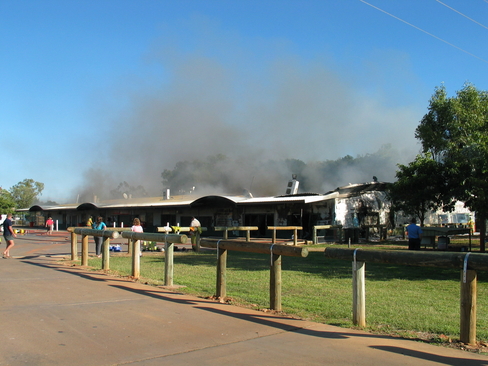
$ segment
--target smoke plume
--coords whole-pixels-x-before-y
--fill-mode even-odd
[[[202,187],[198,182],[184,182],[188,187],[197,186],[198,193],[235,193],[240,189],[252,190],[253,196],[283,194],[292,173],[300,173],[299,179],[307,189],[322,193],[342,185],[371,181],[374,174],[381,181],[393,181],[397,163],[405,163],[412,160],[418,148],[415,144],[413,132],[420,118],[417,111],[404,106],[390,106],[380,97],[370,94],[352,83],[341,68],[319,57],[308,60],[301,59],[275,45],[262,45],[264,56],[250,52],[246,47],[207,29],[204,39],[199,39],[193,50],[183,51],[166,39],[156,43],[146,57],[149,67],[158,67],[163,71],[151,81],[139,82],[127,77],[126,108],[109,125],[111,140],[103,154],[103,169],[91,169],[86,172],[83,198],[87,199],[96,195],[101,198],[109,198],[110,194],[122,181],[134,186],[142,185],[149,196],[160,196],[166,188],[177,190],[181,187],[164,187],[161,174],[166,170],[184,169],[184,164],[178,167],[177,162],[189,162],[223,154],[228,158],[214,166],[216,171],[205,173],[215,175],[215,185]],[[354,164],[337,164],[334,171],[332,162],[346,156],[354,158]],[[296,159],[305,163],[299,172],[284,159]]]

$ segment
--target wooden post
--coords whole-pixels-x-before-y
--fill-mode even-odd
[[[196,241],[195,250],[196,252],[200,252],[200,234],[198,230],[195,230]]]
[[[128,254],[132,254],[133,248],[133,241],[132,239],[128,239]]]
[[[366,317],[365,304],[366,300],[365,293],[365,262],[359,262],[355,261],[357,262],[353,262],[353,323],[358,326],[362,327],[366,327]]]
[[[294,241],[293,239],[294,245],[297,245],[297,241],[298,241],[297,235],[298,231],[296,227],[294,230]]]
[[[281,272],[281,263],[282,265],[281,255],[272,254],[270,273],[270,307],[272,310],[281,311],[282,307],[281,300],[281,289],[282,285]]]
[[[246,241],[249,242],[250,242],[250,230],[248,230],[250,229],[246,230]]]
[[[476,310],[477,306],[476,302],[477,282],[477,274],[475,270],[466,270],[466,276],[464,280],[464,271],[461,271],[461,283],[460,306],[460,341],[467,344],[476,344]]]
[[[140,241],[138,240],[132,240],[132,276],[137,279],[140,277]]]
[[[226,295],[226,272],[227,254],[227,250],[225,249],[218,248],[218,252],[217,273],[216,296],[218,298],[225,301]]]
[[[273,244],[276,243],[276,228],[273,228],[272,241]]]
[[[224,239],[228,239],[228,229],[225,229],[224,232],[223,237]]]
[[[312,238],[312,242],[313,244],[317,244],[318,243],[317,234],[317,229],[315,225],[313,228]]]
[[[76,260],[78,259],[78,255],[77,238],[77,234],[73,232],[70,233],[71,237],[71,260]]]
[[[109,270],[110,252],[109,248],[110,244],[110,238],[106,237],[102,238],[104,239],[102,245],[102,269],[105,270]]]
[[[174,262],[174,247],[173,243],[167,242],[165,242],[165,286],[173,286],[173,282]]]
[[[83,266],[87,266],[88,264],[88,235],[82,235],[82,258],[81,265]]]

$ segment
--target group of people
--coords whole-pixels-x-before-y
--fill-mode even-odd
[[[3,258],[7,259],[12,257],[10,255],[10,250],[14,245],[14,240],[16,234],[13,228],[12,218],[12,214],[8,214],[2,225],[4,238],[7,246],[3,253]],[[409,244],[409,250],[420,250],[422,234],[422,230],[420,226],[416,225],[416,220],[412,219],[410,224],[406,228],[406,232],[408,236]],[[190,226],[190,234],[193,248],[195,246],[196,234],[201,232],[201,223],[193,216]],[[94,230],[105,230],[107,226],[103,221],[103,217],[99,216],[93,224],[91,216],[87,222],[87,226],[91,226]],[[103,238],[104,237],[94,236],[96,257],[101,257],[101,253]],[[144,231],[139,218],[135,218],[130,231],[137,232],[142,232]],[[46,227],[48,227],[48,235],[52,234],[54,222],[50,216],[46,222]]]
[[[193,216],[190,226],[190,233],[192,246],[195,251],[196,235],[201,233],[201,225],[198,219]],[[103,221],[103,217],[99,216],[94,224],[92,220],[90,216],[87,222],[87,226],[91,226],[94,230],[105,230],[107,226]],[[101,257],[102,245],[103,241],[103,237],[94,236],[96,257]],[[131,231],[143,233],[144,231],[139,218],[134,218],[133,223],[131,227]]]
[[[103,217],[99,216],[93,224],[93,222],[90,216],[87,222],[87,226],[91,226],[94,230],[105,230],[107,226],[103,221]],[[102,245],[103,241],[103,237],[98,236],[94,236],[95,246],[95,252],[97,257],[101,257]],[[137,232],[143,232],[143,228],[139,218],[135,218],[133,221],[133,224],[130,231]]]

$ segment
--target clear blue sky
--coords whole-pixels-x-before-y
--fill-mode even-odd
[[[419,147],[413,133],[425,111],[435,87],[443,83],[452,95],[468,81],[484,91],[488,88],[488,0],[369,0],[231,1],[173,0],[79,0],[1,0],[0,5],[0,105],[2,160],[0,186],[6,189],[27,178],[45,183],[44,200],[74,201],[80,188],[98,180],[139,184],[160,184],[162,170],[172,169],[177,161],[218,153],[267,158],[294,158],[306,161],[336,159],[343,156],[373,153],[383,144],[392,144],[405,159],[413,158]]]

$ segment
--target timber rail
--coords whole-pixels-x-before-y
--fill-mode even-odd
[[[260,229],[256,226],[216,226],[218,227],[214,227],[214,231],[223,231],[223,238],[227,240],[228,238],[228,232],[231,231],[245,231],[246,233],[246,241],[250,243],[250,232],[259,230]]]
[[[173,286],[174,248],[173,243],[186,244],[188,236],[184,235],[153,233],[145,233],[133,232],[129,230],[122,230],[121,236],[129,240],[129,249],[132,259],[132,277],[136,279],[140,277],[140,240],[144,240],[158,242],[164,242],[165,246],[165,286]],[[82,235],[82,251],[81,266],[88,266],[88,236],[94,236],[103,237],[102,250],[102,270],[109,270],[110,253],[109,248],[111,239],[115,239],[119,237],[119,228],[109,228],[105,230],[99,230],[71,227],[67,229],[71,234],[71,260],[76,260],[78,252],[77,245],[77,235]]]
[[[365,311],[366,307],[365,286],[365,262],[386,263],[398,265],[419,266],[446,268],[461,268],[460,299],[460,340],[465,343],[470,344],[476,343],[476,303],[477,271],[488,271],[488,255],[480,253],[429,252],[407,251],[394,251],[330,248],[326,248],[325,257],[346,260],[351,260],[353,264],[353,323],[362,327],[366,325]]]
[[[305,247],[294,246],[271,243],[253,242],[238,240],[231,240],[202,238],[199,244],[203,247],[213,248],[217,249],[217,269],[216,292],[216,297],[220,299],[225,299],[226,295],[226,278],[227,256],[227,250],[236,251],[266,254],[270,255],[270,309],[281,311],[282,306],[281,301],[281,256],[304,257],[308,257],[308,249]]]

